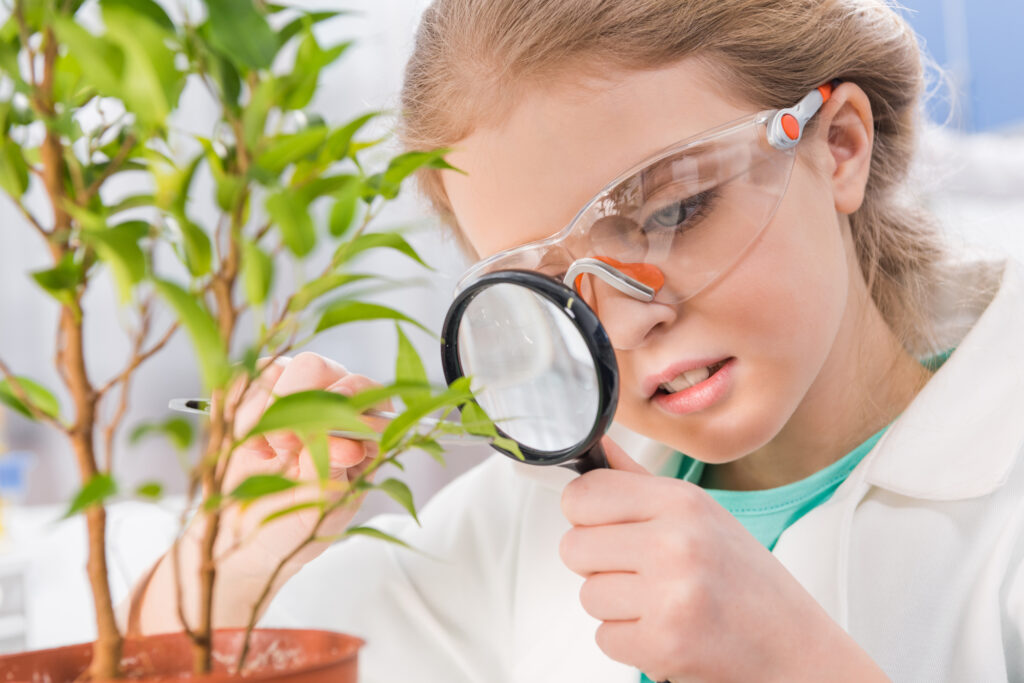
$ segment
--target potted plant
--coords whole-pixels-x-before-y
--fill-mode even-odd
[[[338,15],[249,0],[207,0],[190,4],[191,15],[171,18],[154,0],[16,0],[0,31],[0,72],[6,85],[0,103],[0,186],[50,252],[51,266],[30,274],[40,294],[58,301],[56,366],[69,402],[0,360],[0,401],[63,434],[74,454],[83,483],[67,512],[86,515],[89,543],[88,574],[96,608],[97,641],[78,647],[0,659],[8,680],[108,680],[124,674],[161,678],[183,673],[237,675],[253,652],[282,637],[299,646],[294,633],[251,637],[258,609],[269,593],[269,583],[243,632],[217,633],[211,619],[216,566],[213,550],[225,511],[298,486],[313,492],[305,503],[272,512],[263,520],[312,511],[321,522],[331,511],[372,489],[382,490],[416,515],[409,488],[397,478],[374,482],[373,473],[415,448],[441,458],[438,430],[494,434],[493,426],[478,410],[466,411],[475,423],[416,430],[418,419],[432,412],[447,414],[471,400],[467,381],[439,389],[428,386],[422,363],[400,326],[419,324],[399,311],[363,300],[367,285],[381,278],[352,269],[357,256],[370,249],[392,249],[423,263],[398,232],[369,230],[380,209],[397,196],[404,180],[423,165],[446,167],[441,151],[402,153],[373,168],[365,157],[379,151],[382,139],[362,140],[373,111],[337,126],[304,112],[317,89],[319,73],[342,56],[349,43],[321,46],[312,28]],[[212,398],[211,414],[188,471],[187,512],[204,520],[199,618],[178,635],[126,640],[115,619],[105,560],[105,503],[117,495],[159,498],[163,487],[152,481],[133,491],[120,491],[115,476],[117,434],[123,425],[132,379],[181,330],[189,337],[204,387]],[[363,320],[393,320],[399,335],[395,383],[347,396],[313,390],[278,398],[248,433],[236,433],[233,398],[259,379],[267,360],[293,352],[325,329]],[[88,366],[85,294],[107,275],[115,280],[119,306],[132,323],[129,358],[115,376],[99,379]],[[303,439],[317,468],[315,481],[298,481],[277,473],[261,473],[227,488],[224,475],[234,452],[247,438],[276,430],[291,430]],[[352,484],[342,487],[328,478],[326,429],[356,430],[377,444],[377,454]],[[191,134],[168,124],[181,106],[186,84],[205,89],[216,110],[205,131]],[[314,635],[308,661],[354,669],[354,649],[330,634]],[[366,425],[362,412],[393,397],[402,400],[406,410],[379,433]],[[197,216],[192,204],[201,171],[213,180],[214,215]],[[174,419],[140,429],[188,441],[188,429]],[[144,663],[155,651],[163,655],[165,669],[124,669],[125,662]],[[312,276],[292,282],[273,282],[284,264]],[[377,531],[357,526],[343,535],[367,534],[398,542]],[[43,205],[26,203],[32,186],[43,189]],[[322,541],[315,531],[303,543]]]

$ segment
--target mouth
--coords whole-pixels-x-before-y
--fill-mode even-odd
[[[727,357],[713,363],[683,371],[676,372],[674,376],[659,382],[649,396],[650,400],[660,396],[671,395],[695,386],[707,380],[720,370],[733,358]]]

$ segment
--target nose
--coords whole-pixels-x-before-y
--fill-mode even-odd
[[[596,276],[588,275],[581,280],[579,288],[582,298],[593,308],[608,335],[613,347],[620,350],[632,350],[644,345],[659,328],[663,329],[672,325],[679,314],[675,307],[654,301],[650,302],[641,301],[618,290]]]

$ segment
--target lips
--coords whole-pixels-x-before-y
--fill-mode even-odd
[[[643,382],[642,387],[644,394],[649,399],[655,395],[662,384],[670,383],[682,374],[707,367],[720,366],[732,357],[719,357],[694,360],[679,361],[667,367],[659,373],[648,376]]]

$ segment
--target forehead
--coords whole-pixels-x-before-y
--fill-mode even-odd
[[[442,172],[442,181],[460,226],[481,259],[504,249],[552,235],[566,225],[586,202],[621,172],[671,144],[751,112],[720,96],[709,71],[695,60],[687,60],[659,70],[622,72],[581,86],[566,78],[563,85],[552,85],[527,91],[504,121],[497,125],[481,128],[454,145],[448,160],[467,173]]]

